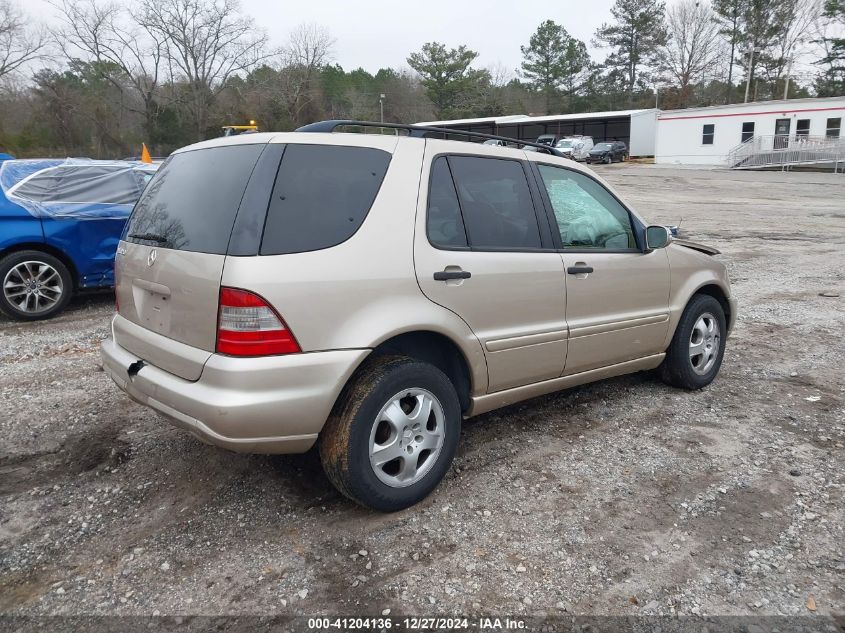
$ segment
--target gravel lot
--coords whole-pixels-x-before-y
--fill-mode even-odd
[[[739,173],[623,165],[598,168],[650,221],[681,224],[686,236],[722,248],[741,309],[719,379],[697,394],[672,390],[648,373],[610,380],[520,404],[467,422],[454,468],[442,485],[421,505],[393,515],[374,514],[347,501],[330,487],[314,454],[284,457],[244,456],[203,445],[122,396],[99,369],[98,342],[107,335],[113,299],[107,294],[78,301],[58,320],[34,324],[0,323],[0,614],[382,614],[508,613],[513,614],[780,614],[817,616],[845,612],[845,381],[845,176],[810,173]]]

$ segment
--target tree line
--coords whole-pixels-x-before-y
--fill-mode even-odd
[[[586,43],[569,34],[564,25],[545,19],[521,48],[522,61],[519,69],[477,67],[478,51],[434,41],[409,54],[404,64],[371,73],[363,69],[346,70],[333,59],[334,39],[326,29],[312,24],[296,27],[281,47],[271,49],[266,34],[230,0],[52,0],[58,19],[49,27],[37,25],[13,0],[0,0],[0,146],[18,156],[83,155],[104,158],[136,154],[143,141],[158,155],[183,145],[220,134],[220,126],[256,120],[262,129],[289,130],[316,119],[343,118],[401,122],[528,113],[534,115],[648,107],[677,108],[789,97],[845,95],[845,0],[711,0],[677,0],[668,5],[660,0],[615,0],[609,21],[597,29],[590,43],[606,57],[594,60]],[[816,70],[812,77],[796,77],[796,65],[809,56]]]

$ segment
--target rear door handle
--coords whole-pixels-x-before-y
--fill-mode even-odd
[[[588,273],[592,273],[594,271],[593,267],[589,266],[571,266],[567,268],[567,273],[572,275]]]
[[[434,273],[433,277],[435,281],[445,281],[459,279],[467,279],[471,278],[471,273],[467,271],[440,271]]]

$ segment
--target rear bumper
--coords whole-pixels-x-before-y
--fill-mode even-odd
[[[144,365],[133,376],[129,376],[129,366],[141,360],[110,338],[101,343],[104,372],[132,399],[161,413],[174,425],[191,433],[202,441],[239,452],[258,453],[298,453],[307,451],[314,443],[346,381],[370,350],[344,350],[254,358],[235,358],[215,354],[210,356],[198,381],[189,381],[151,365]]]

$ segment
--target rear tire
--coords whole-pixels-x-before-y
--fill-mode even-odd
[[[672,386],[690,390],[700,389],[711,383],[719,372],[723,358],[727,334],[725,314],[721,304],[717,299],[709,295],[697,294],[691,298],[682,315],[660,370],[662,380]]]
[[[73,283],[68,268],[55,256],[37,250],[25,250],[12,253],[0,260],[0,283],[2,287],[0,294],[0,312],[14,320],[25,321],[32,321],[50,318],[64,310],[73,295]]]
[[[412,506],[427,496],[447,473],[456,451],[460,435],[461,409],[455,388],[445,374],[432,365],[402,356],[371,358],[343,390],[319,438],[319,451],[324,470],[332,483],[341,493],[360,504],[382,512],[392,512]]]

